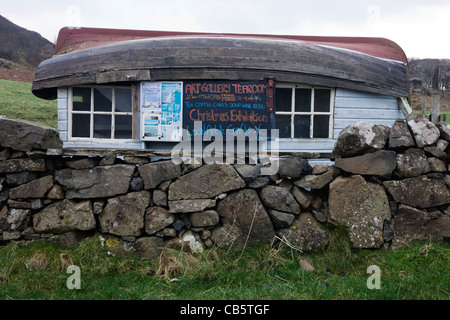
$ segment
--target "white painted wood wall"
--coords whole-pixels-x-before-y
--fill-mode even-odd
[[[348,125],[361,121],[365,121],[376,124],[384,124],[391,127],[397,118],[404,118],[403,114],[398,105],[396,97],[375,94],[338,88],[335,93],[334,118],[334,134],[332,139],[284,139],[279,142],[280,152],[293,152],[331,153],[340,131]],[[91,142],[68,141],[68,100],[66,88],[58,88],[58,129],[65,148],[121,148],[140,149],[144,147],[144,143],[138,142],[130,142],[124,145],[116,142],[97,143]]]
[[[296,139],[298,140],[288,139],[280,142],[280,152],[289,151],[331,153],[338,136],[342,129],[351,124],[361,121],[365,121],[376,124],[385,124],[391,127],[397,118],[404,118],[403,114],[398,105],[396,97],[349,90],[337,88],[335,96],[334,115],[334,133],[332,139]]]

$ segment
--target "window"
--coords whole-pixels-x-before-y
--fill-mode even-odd
[[[76,139],[91,138],[98,139],[132,139],[132,92],[131,87],[72,87],[69,92],[71,105],[69,122],[70,123],[69,134],[71,138]]]
[[[334,90],[327,88],[305,87],[297,85],[291,85],[277,84],[275,97],[276,101],[276,127],[279,131],[280,138],[331,138],[333,133],[333,114]]]

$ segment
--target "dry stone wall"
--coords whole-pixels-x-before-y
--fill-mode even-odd
[[[74,246],[83,238],[97,236],[108,251],[117,254],[136,254],[148,258],[157,257],[165,247],[182,248],[196,253],[215,245],[226,250],[256,245],[262,242],[272,243],[281,242],[304,251],[325,250],[329,244],[329,225],[336,225],[347,228],[352,247],[359,248],[399,247],[415,240],[441,241],[450,239],[450,179],[448,162],[450,135],[450,126],[443,123],[436,125],[417,115],[406,120],[397,120],[392,128],[363,122],[356,123],[342,130],[334,149],[335,166],[311,166],[307,160],[296,157],[284,157],[280,159],[278,173],[270,176],[261,175],[262,164],[213,164],[207,165],[175,164],[169,159],[121,156],[75,157],[59,155],[47,149],[60,149],[62,144],[55,130],[26,122],[0,117],[0,245],[13,241],[53,241],[61,245]]]

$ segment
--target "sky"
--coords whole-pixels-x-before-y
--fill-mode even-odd
[[[300,0],[108,0],[38,0],[0,0],[0,14],[19,26],[39,33],[55,44],[60,29],[65,26],[76,27],[94,27],[120,29],[230,33],[329,36],[383,37],[392,40],[401,46],[409,58],[427,58],[450,59],[449,23],[450,19],[450,0]]]

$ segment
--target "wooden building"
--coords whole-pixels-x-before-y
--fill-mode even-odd
[[[380,38],[322,37],[267,35],[215,34],[175,32],[120,30],[88,28],[64,28],[60,31],[53,57],[41,63],[36,72],[32,89],[35,95],[44,99],[58,99],[58,128],[65,148],[151,149],[169,149],[181,140],[182,127],[194,135],[194,121],[202,121],[201,133],[211,128],[224,135],[228,129],[279,129],[280,152],[330,153],[340,131],[349,124],[363,120],[374,123],[392,125],[395,120],[404,116],[402,109],[409,91],[407,80],[407,59],[402,49],[395,42]]]

